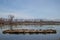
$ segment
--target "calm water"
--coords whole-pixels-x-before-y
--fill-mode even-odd
[[[57,33],[55,34],[3,34],[2,31],[10,28],[8,27],[10,26],[6,25],[2,27],[0,27],[0,40],[60,40],[60,25],[45,25],[41,26],[37,25],[23,25],[13,26],[13,29],[56,29],[57,31]]]

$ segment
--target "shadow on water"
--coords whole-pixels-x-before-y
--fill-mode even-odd
[[[57,34],[55,33],[31,33],[33,32],[29,33],[23,33],[25,32],[21,33],[2,33],[5,34],[14,34],[19,35],[17,34],[21,35],[20,34],[24,35],[28,34],[30,35],[37,34],[35,35],[40,34],[46,35],[49,34]]]

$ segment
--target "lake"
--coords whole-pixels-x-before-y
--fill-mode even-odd
[[[38,29],[36,30],[43,29],[54,29],[58,32],[54,34],[28,34],[30,33],[24,34],[5,34],[1,33],[5,30],[10,29],[11,28],[7,25],[4,26],[0,27],[0,40],[60,40],[60,25],[40,25],[42,26],[38,25],[21,25],[13,26],[13,29]]]

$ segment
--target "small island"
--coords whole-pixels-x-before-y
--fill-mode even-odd
[[[44,34],[51,33],[56,33],[56,30],[49,29],[45,30],[41,30],[40,28],[40,30],[28,29],[17,29],[15,30],[7,30],[3,31],[4,34],[8,33],[9,34],[14,34],[25,33],[40,33]]]

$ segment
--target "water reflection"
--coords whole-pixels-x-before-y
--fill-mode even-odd
[[[54,25],[41,25],[43,26],[39,25],[19,25],[15,26],[12,26],[13,29],[38,29],[36,30],[43,29],[56,29],[56,26]],[[0,29],[10,29],[10,25],[6,25],[4,26],[0,26]]]
[[[60,25],[41,25],[43,26],[35,25],[21,25],[13,26],[13,29],[56,29],[57,31],[57,33],[46,34],[38,33],[26,33],[14,34],[3,34],[2,31],[7,30],[10,28],[9,25],[6,25],[1,27],[0,25],[0,40],[59,40],[60,38]]]

